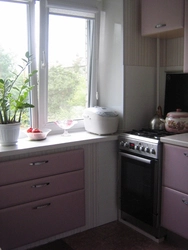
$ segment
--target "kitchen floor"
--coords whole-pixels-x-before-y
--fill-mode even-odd
[[[187,241],[181,241],[183,240],[177,242],[174,238],[168,238],[164,241],[160,243],[157,243],[123,224],[119,222],[115,221],[116,222],[109,223],[96,228],[85,231],[48,244],[40,247],[35,248],[32,250],[188,250],[188,245]]]

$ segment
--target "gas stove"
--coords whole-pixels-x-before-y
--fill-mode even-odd
[[[171,135],[171,133],[170,133],[165,130],[158,130],[142,129],[140,130],[134,130],[123,133],[119,135],[119,147],[120,151],[122,151],[136,154],[141,156],[146,157],[157,159],[159,159],[161,150],[161,146],[160,139],[161,137]]]
[[[148,129],[134,130],[134,129],[131,131],[125,132],[125,134],[135,135],[136,136],[148,138],[159,140],[160,140],[160,137],[169,136],[167,135],[171,135],[173,134],[165,130],[154,130]]]
[[[157,130],[142,129],[140,130],[134,130],[123,133],[119,135],[119,162],[121,183],[120,188],[120,199],[121,219],[125,222],[133,225],[140,230],[148,233],[157,239],[164,238],[165,232],[160,227],[161,188],[162,162],[162,149],[163,143],[159,142],[161,137],[170,135],[167,131]]]

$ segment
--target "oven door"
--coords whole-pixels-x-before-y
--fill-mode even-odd
[[[159,223],[159,203],[158,205],[159,197],[159,176],[158,161],[155,160],[137,156],[132,154],[120,152],[120,157],[121,191],[121,197],[120,208],[124,215],[128,215],[128,217],[133,218],[134,221],[137,220],[147,224],[153,227],[158,227]]]

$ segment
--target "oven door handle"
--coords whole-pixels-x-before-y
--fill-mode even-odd
[[[129,154],[120,152],[119,154],[122,156],[135,160],[148,164],[151,164],[152,160],[147,159],[145,158],[141,158],[141,157]]]

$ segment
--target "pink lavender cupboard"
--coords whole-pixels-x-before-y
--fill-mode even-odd
[[[22,159],[4,162],[0,162],[0,223],[1,227],[0,234],[0,247],[7,250],[15,248],[52,236],[80,227],[85,225],[85,207],[84,162],[84,149],[77,149],[75,150],[67,151]]]
[[[163,157],[162,190],[162,206],[161,225],[165,228],[187,239],[188,239],[188,225],[187,221],[188,215],[188,148],[168,144],[164,144]]]
[[[168,38],[173,37],[183,36],[184,20],[184,0],[141,0],[142,27],[141,32],[143,36],[158,37]]]

